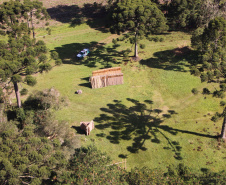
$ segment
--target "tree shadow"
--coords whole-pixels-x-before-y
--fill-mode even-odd
[[[145,65],[152,68],[156,68],[160,69],[178,71],[183,72],[187,72],[189,67],[192,65],[197,65],[199,62],[198,52],[190,49],[191,48],[185,47],[181,48],[178,48],[171,50],[160,51],[153,54],[154,57],[145,60],[141,60],[140,63],[140,64]]]
[[[108,31],[105,27],[107,14],[106,7],[102,3],[98,3],[94,2],[95,3],[86,3],[81,7],[80,7],[76,5],[58,5],[58,6],[47,9],[48,12],[51,18],[57,21],[64,23],[70,23],[70,26],[73,27],[82,24],[86,22],[90,27],[98,30],[104,32],[108,32]]]
[[[71,128],[75,129],[77,133],[77,134],[84,135],[87,133],[83,130],[82,130],[80,126],[72,126]]]
[[[140,151],[145,151],[149,149],[145,146],[145,142],[148,140],[154,143],[159,144],[165,140],[167,144],[163,149],[170,150],[174,153],[174,157],[178,160],[182,160],[181,152],[182,148],[179,142],[171,139],[168,135],[177,135],[178,132],[189,134],[196,135],[204,137],[213,138],[214,136],[196,133],[194,132],[175,129],[167,125],[163,125],[164,121],[170,118],[175,114],[178,114],[174,110],[170,110],[166,111],[159,109],[153,109],[153,103],[151,100],[147,100],[142,103],[134,99],[126,98],[130,102],[134,104],[129,107],[121,103],[121,101],[115,100],[113,104],[107,104],[108,108],[100,108],[104,113],[94,119],[95,122],[100,123],[94,127],[98,128],[96,129],[103,130],[109,128],[110,130],[108,135],[104,135],[111,143],[116,144],[120,144],[121,141],[127,141],[131,140],[132,144],[129,146],[127,146],[127,150],[131,153],[136,153]],[[120,154],[119,157],[121,156],[125,158],[126,154]]]
[[[119,64],[122,62],[117,61],[116,57],[123,57],[121,52],[116,51],[116,47],[115,46],[111,47],[106,47],[104,43],[100,43],[93,41],[94,42],[86,43],[74,43],[62,45],[61,47],[56,47],[54,51],[58,52],[59,56],[64,64],[84,65],[91,68],[97,67],[97,64],[102,66],[102,68],[106,68],[111,67],[115,64]],[[79,59],[76,57],[79,52],[84,48],[88,48],[91,52],[87,56],[81,59]]]

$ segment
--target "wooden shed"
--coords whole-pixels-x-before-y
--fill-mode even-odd
[[[94,128],[94,124],[93,120],[89,122],[80,122],[80,125],[81,129],[85,131],[86,133],[86,135],[90,135],[91,130],[95,129]]]
[[[121,71],[121,67],[114,67],[112,68],[108,68],[95,71],[92,72],[92,77],[90,77],[90,79],[91,85],[93,89],[96,88],[100,88],[108,86],[113,85],[123,84],[123,73]]]

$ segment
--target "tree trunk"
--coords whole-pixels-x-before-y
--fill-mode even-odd
[[[35,33],[34,29],[33,18],[32,20],[33,16],[33,11],[31,11],[30,14],[31,20],[31,24],[33,33],[33,37],[35,40]]]
[[[135,34],[135,43],[134,56],[135,58],[138,57],[138,53],[137,40],[137,34]]]
[[[221,138],[226,139],[226,116],[224,116],[224,118],[222,126],[221,134]]]
[[[18,107],[21,108],[21,102],[20,95],[17,82],[14,83],[14,88],[16,96],[17,102]]]

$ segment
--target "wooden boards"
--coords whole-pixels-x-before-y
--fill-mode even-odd
[[[123,73],[121,71],[121,67],[115,67],[113,68],[109,68],[96,71],[95,70],[92,74],[94,75],[90,78],[91,85],[93,89],[96,88],[100,88],[108,86],[113,85],[123,84]]]

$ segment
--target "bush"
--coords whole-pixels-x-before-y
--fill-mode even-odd
[[[199,94],[198,93],[198,90],[195,88],[193,88],[191,92],[195,95]]]
[[[27,76],[26,76],[24,81],[30,86],[34,86],[37,82],[35,78],[29,75]]]
[[[115,46],[117,44],[117,40],[116,39],[112,39],[112,42]]]
[[[206,95],[210,94],[210,92],[208,88],[203,88],[203,92],[201,93],[206,94],[208,94]]]
[[[143,49],[147,46],[144,44],[140,44],[140,48]]]
[[[58,66],[62,64],[62,60],[61,59],[57,59],[55,62],[55,66],[56,65]]]
[[[162,42],[164,41],[164,38],[160,38],[159,41]]]
[[[217,122],[221,116],[221,113],[220,115],[217,111],[215,114],[211,119],[213,122]]]
[[[28,90],[25,88],[23,88],[20,92],[21,95],[27,95],[28,94]]]
[[[220,106],[225,106],[226,104],[226,102],[225,101],[221,101],[220,104]]]
[[[158,42],[159,42],[159,38],[158,37],[154,37],[153,40],[153,41]]]

